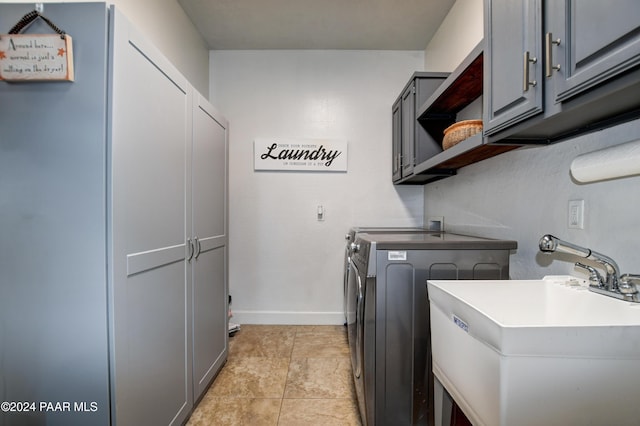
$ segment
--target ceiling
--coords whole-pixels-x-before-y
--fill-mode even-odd
[[[456,0],[178,0],[211,49],[215,50],[274,49],[338,49],[361,50],[424,50]]]

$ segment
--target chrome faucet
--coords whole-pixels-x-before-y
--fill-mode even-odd
[[[632,302],[640,302],[640,275],[630,274],[620,275],[620,270],[617,264],[614,260],[607,256],[596,252],[559,239],[551,235],[547,234],[540,239],[539,246],[540,250],[545,253],[561,252],[581,257],[595,262],[601,265],[607,274],[604,276],[595,268],[578,262],[574,265],[589,272],[589,289],[597,293]]]

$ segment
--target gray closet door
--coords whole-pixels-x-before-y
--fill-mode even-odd
[[[226,121],[199,95],[194,95],[191,186],[192,184],[192,234],[196,247],[192,260],[193,304],[193,342],[194,398],[198,399],[227,358],[228,335],[227,300],[228,295],[226,270],[227,258],[227,154]]]
[[[117,10],[112,9],[113,61],[111,111],[111,157],[112,212],[113,226],[111,230],[113,268],[111,276],[113,361],[114,408],[118,424],[182,424],[192,407],[191,353],[188,335],[188,322],[190,297],[185,274],[186,179],[187,143],[190,132],[189,112],[191,107],[190,89],[184,77],[154,48],[143,38]]]

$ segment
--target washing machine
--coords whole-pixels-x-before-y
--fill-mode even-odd
[[[344,314],[346,322],[347,310],[347,281],[349,273],[349,266],[352,246],[358,234],[363,233],[377,234],[380,233],[396,233],[429,232],[427,229],[420,227],[361,227],[353,226],[345,236],[346,243],[344,256],[343,281],[343,288],[344,292],[343,307]]]
[[[517,246],[516,241],[491,239],[445,232],[419,232],[415,233],[359,233],[355,238],[350,254],[347,284],[347,326],[356,393],[363,426],[431,425],[434,421],[433,378],[431,367],[429,312],[426,281],[430,279],[509,279],[509,255]]]

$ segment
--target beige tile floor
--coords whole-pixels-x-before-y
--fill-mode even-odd
[[[288,326],[242,325],[241,330],[230,338],[229,355],[227,362],[189,419],[187,426],[215,425],[220,426],[226,425],[329,426],[360,426],[360,421],[352,378],[348,343],[345,326]]]

